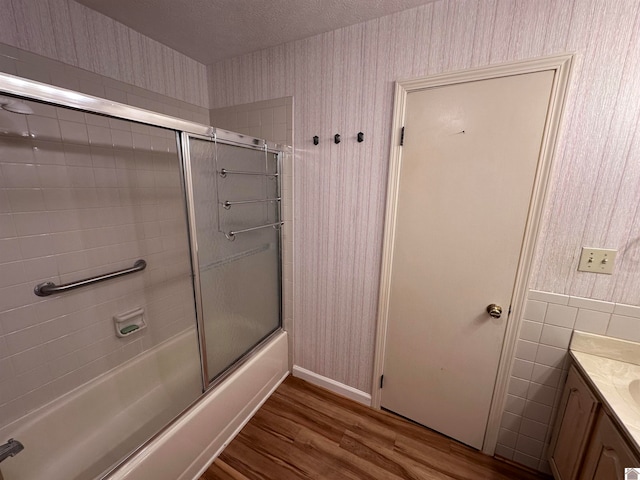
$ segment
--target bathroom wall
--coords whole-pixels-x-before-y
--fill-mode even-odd
[[[573,330],[577,330],[640,342],[640,307],[585,298],[531,290],[526,304],[509,385],[505,411],[503,415],[496,453],[500,455],[531,467],[550,472],[546,456],[553,425],[569,366],[567,351]]]
[[[640,5],[637,1],[575,0],[442,0],[411,10],[221,62],[208,67],[211,107],[216,108],[292,95],[296,100],[294,108],[296,157],[295,252],[295,362],[301,367],[370,393],[379,280],[394,82],[401,79],[574,51],[576,61],[533,268],[531,287],[539,290],[634,305],[640,304],[640,273],[637,250],[640,220],[636,210],[640,200],[638,157],[640,153],[640,97],[637,93],[640,74]],[[619,248],[619,263],[613,276],[575,272],[581,245]],[[335,132],[343,135],[343,142],[337,146],[330,141]],[[355,143],[356,132],[365,132],[365,143]],[[312,136],[321,136],[320,146],[313,146]]]
[[[70,0],[0,0],[0,42],[53,60],[170,97],[203,107],[208,107],[207,78],[206,67],[194,60],[163,45],[101,14]],[[18,64],[18,75],[38,80],[33,74],[47,73],[48,64],[43,64],[39,67]],[[56,67],[52,73],[54,83],[60,72]],[[4,59],[0,56],[0,70],[3,70]]]
[[[275,143],[286,145],[292,145],[293,139],[293,122],[292,115],[293,101],[292,97],[280,98],[210,110],[210,118],[211,124],[219,128],[241,133],[257,138],[262,138]]]
[[[0,72],[18,76],[126,104],[202,123],[209,124],[209,112],[207,108],[158,93],[76,67],[24,50],[8,45],[0,43]]]

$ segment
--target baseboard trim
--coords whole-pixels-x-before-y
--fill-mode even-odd
[[[367,406],[371,406],[371,395],[362,391],[318,374],[298,366],[294,364],[292,371],[293,376],[307,381],[311,383],[358,402]]]

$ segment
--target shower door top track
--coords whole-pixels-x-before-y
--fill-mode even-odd
[[[268,151],[275,153],[282,151],[288,152],[292,149],[286,145],[275,144],[271,142],[192,121],[185,120],[93,96],[0,72],[0,93],[53,104],[87,112],[159,127],[215,139],[220,142],[239,145],[244,147]]]

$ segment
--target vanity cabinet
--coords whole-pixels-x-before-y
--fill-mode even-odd
[[[607,414],[602,410],[598,417],[597,423],[586,453],[584,465],[579,480],[608,480],[624,478],[624,468],[640,466],[640,460],[631,450]]]
[[[559,408],[556,433],[552,447],[552,453],[550,460],[552,470],[558,480],[577,480],[583,457],[596,416],[599,405],[599,402],[585,382],[573,366],[569,372]]]
[[[573,365],[569,372],[559,407],[559,413],[550,449],[550,464],[555,480],[613,480],[624,479],[624,467],[640,466],[640,458],[629,444],[601,404],[600,400]]]

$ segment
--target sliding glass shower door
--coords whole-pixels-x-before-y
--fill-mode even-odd
[[[191,232],[196,250],[193,254],[196,295],[199,299],[199,326],[204,338],[201,345],[206,381],[210,383],[220,377],[232,364],[280,327],[280,207],[278,175],[278,155],[263,149],[227,144],[189,136],[185,148],[187,158],[185,176],[188,188],[193,189],[192,219]]]

